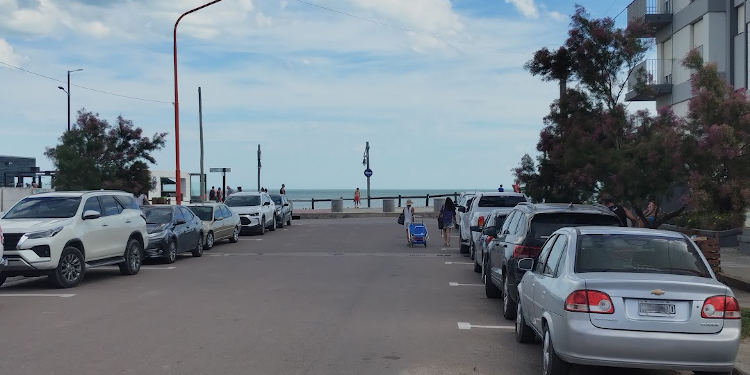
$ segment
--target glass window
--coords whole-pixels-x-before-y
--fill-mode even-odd
[[[547,241],[544,245],[538,258],[537,263],[535,266],[535,272],[539,273],[543,273],[544,268],[546,260],[555,242],[556,236],[554,236]]]
[[[211,221],[213,217],[212,214],[212,207],[208,206],[188,206],[189,209],[197,216],[203,221]]]
[[[583,235],[579,238],[575,262],[575,271],[579,273],[590,272],[660,273],[709,277],[709,274],[697,249],[684,238],[673,238],[643,235]]]
[[[132,196],[124,195],[114,195],[115,199],[121,204],[121,206],[127,209],[134,209],[138,210],[140,209],[136,201]]]
[[[549,276],[554,276],[561,256],[564,251],[567,247],[567,236],[563,235],[558,235],[556,240],[553,246],[550,251],[549,256],[545,262],[544,269],[543,273]]]
[[[501,234],[506,232],[510,233],[510,226],[518,216],[518,211],[513,211],[506,219],[501,230]]]
[[[86,212],[87,211],[95,211],[100,213],[101,215],[102,210],[99,201],[97,197],[90,197],[85,202],[82,214]]]
[[[146,224],[164,224],[172,222],[172,211],[173,211],[171,207],[147,206],[143,206],[142,210],[146,219]]]
[[[181,210],[177,209],[174,209],[174,217],[175,221],[179,220],[183,220],[187,221],[183,214],[182,214]]]
[[[518,203],[526,201],[525,197],[521,196],[503,196],[487,195],[480,198],[478,203],[478,207],[515,207]]]
[[[234,207],[259,206],[261,203],[261,197],[258,195],[232,195],[226,200],[226,205],[230,207]]]
[[[499,231],[503,225],[507,216],[506,214],[499,214],[495,216],[494,221],[494,225],[498,230]]]
[[[232,217],[232,214],[230,210],[226,206],[222,205],[221,208],[222,215],[224,218],[228,218]]]
[[[180,207],[179,209],[181,210],[184,217],[187,221],[191,221],[194,219],[195,215],[191,211],[184,207]]]
[[[100,203],[102,207],[102,216],[108,216],[117,215],[122,212],[123,208],[117,200],[113,196],[109,195],[99,196]]]
[[[527,240],[528,246],[541,246],[549,236],[557,230],[564,227],[589,226],[620,226],[621,224],[617,216],[612,215],[584,213],[564,212],[558,212],[554,213],[542,213],[534,216],[531,221],[531,226]]]
[[[277,194],[273,194],[275,195],[271,195],[271,198],[276,205],[282,205],[282,196]]]
[[[75,216],[81,201],[81,197],[27,197],[17,204],[7,212],[3,218],[6,219],[46,218],[69,218]]]

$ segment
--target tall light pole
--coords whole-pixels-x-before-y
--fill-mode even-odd
[[[364,173],[367,179],[367,194],[368,208],[372,207],[371,206],[370,183],[370,178],[372,175],[372,171],[370,168],[370,155],[369,151],[370,151],[369,141],[367,141],[365,151],[363,157],[363,166],[366,166]]]
[[[222,0],[215,0],[190,10],[180,15],[180,17],[176,20],[173,32],[173,60],[174,82],[174,107],[175,129],[175,150],[176,158],[175,162],[176,166],[175,176],[176,188],[176,201],[177,205],[181,204],[182,197],[180,171],[179,144],[179,112],[178,89],[177,55],[177,28],[180,21],[183,17],[189,14],[221,1]]]
[[[204,169],[204,148],[203,135],[202,112],[202,108],[201,87],[198,87],[199,120],[200,144],[200,185],[200,200],[205,201],[206,197],[205,193],[206,185]]]
[[[259,192],[261,189],[261,184],[260,180],[261,176],[261,148],[260,144],[258,144],[257,157],[257,167],[258,169],[257,188]]]
[[[63,91],[67,94],[67,130],[70,131],[71,129],[71,116],[70,111],[71,113],[70,92],[70,73],[82,71],[84,69],[76,69],[74,70],[68,70],[67,73],[67,90],[61,86],[58,86],[59,89]]]

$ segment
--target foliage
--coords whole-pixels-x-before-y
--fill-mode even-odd
[[[83,109],[78,112],[78,119],[73,129],[64,133],[60,139],[61,143],[54,147],[46,150],[45,155],[53,161],[58,172],[53,183],[56,189],[69,190],[116,189],[137,193],[148,191],[152,187],[150,174],[147,163],[156,163],[151,153],[164,147],[166,133],[156,133],[152,138],[142,136],[142,129],[135,127],[131,121],[118,116],[116,125],[111,125],[105,120],[100,119],[98,115]]]
[[[721,212],[711,211],[707,212],[689,211],[682,215],[669,221],[669,223],[680,227],[713,230],[724,230],[741,227],[745,219],[743,214],[736,212]]]

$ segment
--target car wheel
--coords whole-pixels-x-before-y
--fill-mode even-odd
[[[57,267],[49,277],[54,286],[58,288],[68,288],[73,287],[79,284],[83,278],[85,271],[85,262],[82,253],[78,248],[72,247],[66,247],[62,253]]]
[[[203,242],[202,237],[203,239],[202,233],[199,235],[197,243],[195,249],[191,252],[193,257],[202,257],[203,253]]]
[[[143,253],[142,245],[138,240],[134,239],[129,239],[124,256],[125,260],[118,265],[122,275],[134,275],[138,273],[140,269],[142,261]]]
[[[230,242],[235,243],[237,243],[239,239],[240,231],[240,227],[238,226],[234,228],[232,237],[230,238]]]
[[[277,221],[278,223],[278,228],[283,228],[284,226],[284,222],[283,218],[279,218],[281,219]]]
[[[208,250],[212,249],[214,245],[214,235],[212,231],[211,231],[207,234],[205,244],[205,249]]]
[[[174,240],[170,240],[167,246],[166,252],[163,257],[164,264],[165,263],[166,263],[170,264],[175,262],[177,253],[176,245],[176,241]]]
[[[271,231],[275,231],[277,227],[277,221],[275,216],[274,215],[272,222],[272,224],[270,228]]]
[[[530,343],[534,341],[535,335],[533,331],[526,322],[522,312],[522,308],[520,302],[519,302],[517,306],[516,320],[515,325],[516,341],[520,343]]]
[[[291,226],[292,224],[292,215],[290,212],[286,225]]]
[[[259,233],[260,235],[264,235],[265,233],[266,225],[266,221],[264,215],[261,219]]]
[[[470,239],[469,251],[469,255],[470,259],[474,260],[475,258],[475,254],[476,248],[473,239],[471,241]]]
[[[501,292],[494,284],[491,279],[489,261],[485,260],[483,263],[482,272],[482,277],[485,287],[485,294],[487,298],[494,299],[501,297]]]
[[[564,361],[556,354],[550,335],[549,330],[545,327],[543,342],[542,361],[542,375],[567,375],[570,365]]]
[[[502,305],[503,311],[503,315],[506,319],[511,320],[515,319],[516,315],[516,306],[510,296],[509,290],[508,279],[507,277],[503,277],[503,286],[502,295],[503,301]]]
[[[479,264],[479,259],[482,258],[483,260],[483,254],[479,254],[479,256],[475,255],[474,260],[474,272],[479,273],[483,272],[482,271],[482,267],[480,263]]]
[[[6,280],[7,276],[3,275],[0,275],[0,287]]]

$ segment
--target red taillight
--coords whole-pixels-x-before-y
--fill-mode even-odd
[[[542,249],[538,247],[515,245],[512,256],[514,258],[520,258],[537,257]]]
[[[572,293],[566,298],[565,305],[565,310],[573,312],[582,312],[606,314],[610,314],[614,313],[614,308],[611,298],[605,293],[594,290],[577,290]]]
[[[735,298],[726,296],[713,296],[706,299],[701,310],[701,316],[706,319],[741,319],[741,314],[739,304]]]
[[[488,244],[495,238],[491,236],[487,236],[485,240],[487,245]]]
[[[484,223],[485,219],[483,216],[479,216],[477,226],[482,227]]]

